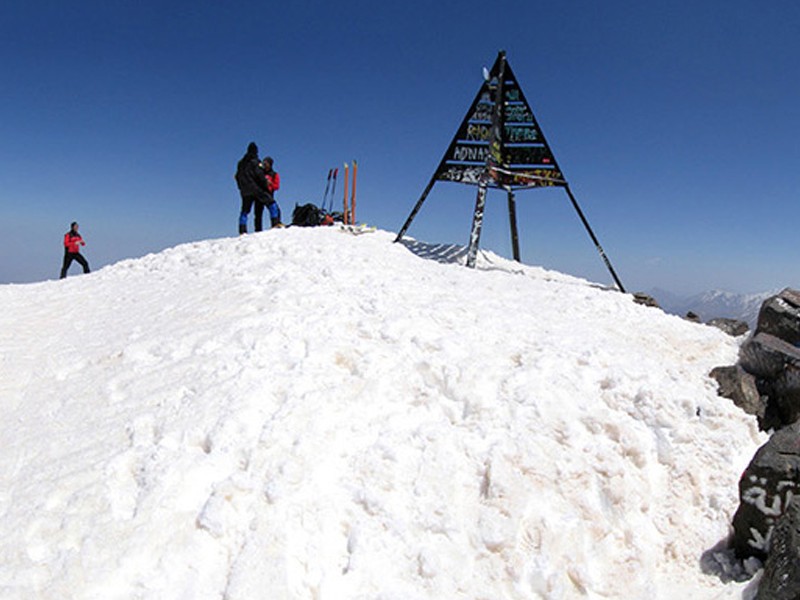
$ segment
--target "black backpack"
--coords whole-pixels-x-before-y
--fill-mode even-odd
[[[292,225],[307,227],[320,225],[322,221],[324,214],[322,210],[314,204],[308,203],[309,204],[297,205],[296,203],[292,216]]]

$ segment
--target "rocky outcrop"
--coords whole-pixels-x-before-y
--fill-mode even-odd
[[[740,346],[739,359],[735,370],[731,367],[718,367],[711,374],[719,383],[719,394],[732,400],[744,410],[759,417],[759,425],[764,432],[789,425],[800,419],[800,292],[788,288],[765,300],[760,311],[756,331]],[[755,403],[753,396],[753,385],[762,399]]]
[[[800,496],[791,500],[783,514],[776,523],[771,535],[769,552],[759,585],[756,600],[796,600],[800,598]]]
[[[690,311],[688,312],[687,312],[684,318],[689,321],[691,322],[698,323],[698,324],[702,323],[702,320],[699,315],[691,311]]]
[[[773,335],[763,332],[757,331],[755,335],[749,339],[741,346],[739,354],[739,364],[748,372],[757,377],[773,381],[778,378],[789,364],[800,365],[800,349]]]
[[[642,292],[635,292],[633,295],[634,302],[646,306],[657,308],[661,308],[659,304],[655,298],[649,295]]]
[[[710,376],[719,383],[719,395],[731,399],[736,405],[749,414],[757,416],[760,421],[764,419],[766,408],[766,397],[762,396],[758,388],[756,378],[751,374],[747,372],[739,365],[717,367],[711,371]]]
[[[767,557],[770,547],[769,542],[776,522],[783,514],[787,505],[800,490],[800,427],[798,423],[775,432],[767,443],[758,450],[741,477],[739,485],[740,504],[733,518],[733,544],[737,555],[741,558],[752,556],[763,560]]]
[[[800,291],[786,289],[765,300],[759,313],[756,331],[740,347],[739,360],[736,365],[715,368],[710,375],[719,383],[719,394],[730,399],[748,413],[756,415],[762,430],[773,432],[768,442],[758,450],[740,479],[739,488],[740,504],[733,518],[732,546],[739,559],[753,557],[766,562],[757,598],[765,600],[800,600]]]
[[[800,345],[800,291],[787,288],[778,294],[767,299],[763,303],[759,313],[756,331],[768,333],[793,345]]]
[[[741,320],[726,318],[715,318],[707,322],[707,325],[718,328],[729,335],[736,337],[742,336],[749,332],[749,325],[745,322]]]

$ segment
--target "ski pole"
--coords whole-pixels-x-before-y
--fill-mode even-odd
[[[338,167],[335,167],[333,174],[333,180],[332,189],[330,197],[330,203],[329,212],[333,212],[333,200],[335,197],[335,191],[338,173]]]
[[[353,161],[353,177],[351,195],[351,207],[350,205],[351,213],[350,224],[356,224],[356,185],[357,167],[357,163],[355,159]]]
[[[321,207],[324,211],[324,209],[328,195],[328,193],[331,181],[332,173],[332,169],[329,169],[325,190]]]
[[[349,178],[348,163],[344,163],[344,189],[343,212],[343,222],[345,225],[348,224],[348,180]]]

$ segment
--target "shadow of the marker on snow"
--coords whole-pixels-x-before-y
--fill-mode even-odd
[[[423,242],[411,239],[403,239],[399,242],[410,251],[417,256],[424,259],[431,260],[444,264],[464,264],[467,250],[464,246],[453,244],[435,244]]]
[[[466,265],[467,247],[456,244],[428,243],[412,239],[405,238],[399,241],[404,247],[417,256],[424,259],[431,260],[444,264]],[[512,274],[522,275],[526,273],[519,262],[520,268],[510,268],[506,266],[496,266],[490,256],[478,248],[478,256],[483,261],[480,267],[481,271],[499,271]],[[606,291],[617,291],[617,287],[590,282],[577,281],[572,284],[561,280],[560,285],[586,286]],[[545,273],[539,277],[545,280],[551,279]]]

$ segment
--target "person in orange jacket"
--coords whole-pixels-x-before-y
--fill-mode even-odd
[[[77,222],[72,222],[69,231],[65,234],[63,243],[65,252],[60,276],[61,280],[67,276],[67,271],[73,261],[78,262],[83,268],[84,273],[89,273],[90,269],[87,261],[80,253],[80,246],[85,246],[85,242],[82,237],[78,232],[79,226]]]
[[[274,196],[275,192],[280,188],[280,175],[273,169],[274,161],[272,157],[267,156],[262,160],[262,164],[265,174],[268,192],[267,208],[269,210],[272,227],[283,227],[281,220],[281,213],[280,208]]]

